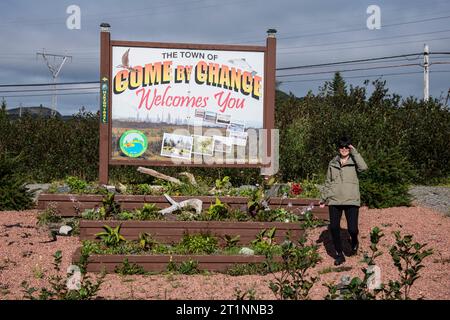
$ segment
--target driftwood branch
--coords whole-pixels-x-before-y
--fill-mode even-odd
[[[194,175],[188,172],[182,172],[178,174],[181,176],[186,176],[188,179],[190,183],[191,184],[195,186],[197,185],[196,179],[195,179]]]
[[[137,171],[138,171],[142,173],[150,175],[159,179],[165,180],[176,184],[180,185],[183,183],[178,179],[174,178],[158,172],[152,169],[142,167],[138,167]]]
[[[159,212],[163,215],[169,214],[182,209],[183,208],[187,207],[191,207],[195,209],[196,210],[196,214],[201,214],[202,208],[202,201],[199,199],[190,199],[179,202],[179,203],[172,199],[169,195],[165,194],[164,195],[166,198],[171,204],[171,206],[167,208],[160,210]]]

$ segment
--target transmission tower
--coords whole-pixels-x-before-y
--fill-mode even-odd
[[[45,61],[47,66],[49,70],[52,75],[54,86],[53,84],[54,93],[52,97],[52,110],[54,116],[57,111],[57,105],[56,80],[63,66],[68,59],[71,61],[73,56],[46,53],[44,48],[43,51],[37,53],[37,56],[42,56],[43,60]]]

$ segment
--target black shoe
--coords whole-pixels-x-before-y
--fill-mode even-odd
[[[345,262],[345,258],[343,254],[338,254],[334,262],[334,265],[337,266],[343,264]]]
[[[351,256],[356,255],[357,255],[359,247],[359,243],[354,244],[356,245],[352,245],[351,252]]]

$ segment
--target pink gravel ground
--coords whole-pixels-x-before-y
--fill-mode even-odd
[[[415,241],[427,243],[429,248],[434,248],[435,254],[425,260],[425,267],[421,272],[422,276],[415,285],[411,293],[413,298],[450,300],[450,218],[429,209],[418,207],[400,207],[385,209],[374,209],[360,208],[360,251],[367,250],[370,243],[368,235],[373,226],[380,226],[386,236],[382,239],[379,247],[385,253],[376,260],[381,269],[383,282],[397,278],[397,272],[388,253],[389,247],[394,241],[393,231],[401,230],[402,234],[412,233]],[[47,285],[42,276],[52,273],[53,253],[60,249],[63,253],[63,271],[69,265],[71,256],[75,249],[81,245],[77,237],[58,237],[57,242],[41,243],[50,239],[47,230],[36,227],[36,210],[17,212],[0,212],[0,299],[23,299],[21,282],[26,279],[33,287],[40,288]],[[272,275],[260,276],[256,275],[238,276],[234,277],[220,274],[198,275],[189,276],[168,274],[147,276],[123,276],[111,274],[106,277],[99,295],[107,299],[235,299],[235,293],[237,288],[244,292],[251,289],[255,290],[257,299],[271,299],[275,298],[268,286],[269,280],[274,279]],[[328,255],[325,247],[330,247],[330,240],[325,226],[310,232],[309,241],[318,243],[321,247],[319,251],[323,259],[314,270],[314,274],[319,275],[320,279],[311,290],[310,295],[312,299],[323,299],[327,292],[322,283],[339,281],[343,274],[362,277],[362,253],[354,257],[348,257],[345,266],[352,269],[340,272],[333,271],[333,258]],[[17,223],[21,223],[21,227],[5,227]],[[345,218],[342,218],[342,227],[345,228]]]

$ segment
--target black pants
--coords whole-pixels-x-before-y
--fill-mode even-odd
[[[358,242],[358,223],[359,207],[350,205],[341,205],[337,206],[331,205],[329,207],[329,212],[330,224],[329,229],[331,233],[332,238],[335,249],[338,254],[342,254],[343,251],[342,246],[340,232],[340,224],[342,213],[344,210],[347,222],[347,228],[351,238],[352,246],[356,245]]]

